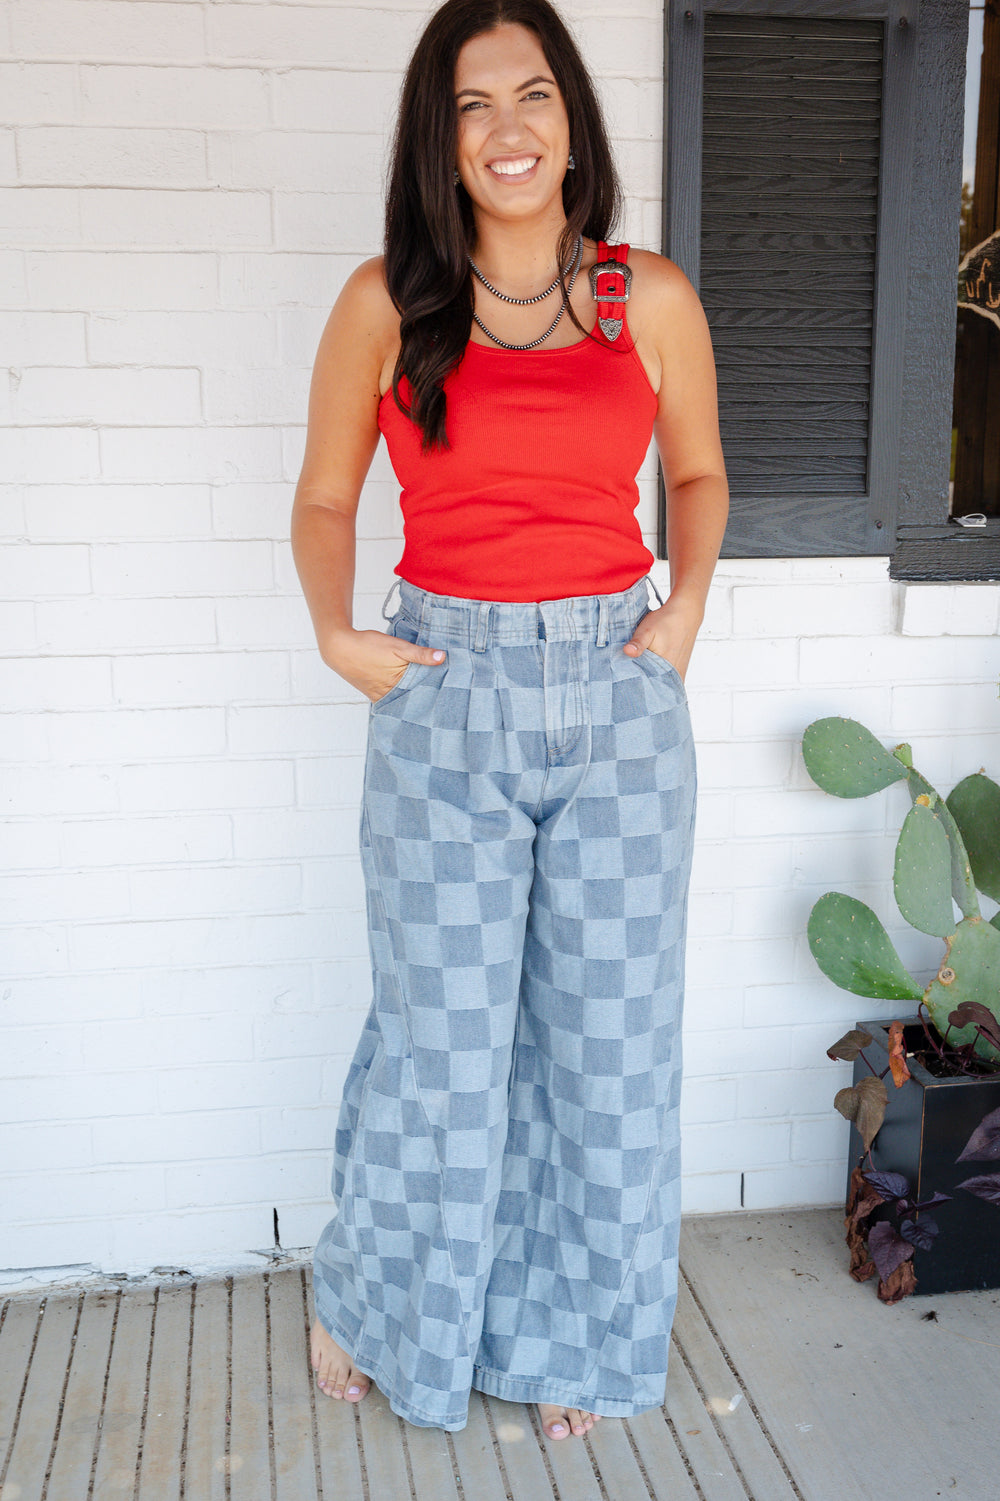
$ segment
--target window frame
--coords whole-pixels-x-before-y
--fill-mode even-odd
[[[723,550],[723,557],[889,555],[891,577],[906,580],[1000,580],[1000,518],[975,531],[962,527],[948,518],[963,117],[953,102],[963,95],[969,0],[667,0],[664,142],[663,246],[698,289],[700,265],[702,88],[704,13],[883,21],[885,56],[872,369],[868,495],[842,499],[864,510],[863,545],[830,546],[821,553],[776,550],[767,538],[757,550]],[[665,556],[665,498],[661,474],[657,549]],[[838,499],[835,491],[810,500]]]

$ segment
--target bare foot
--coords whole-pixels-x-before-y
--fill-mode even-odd
[[[317,1385],[327,1396],[358,1403],[370,1390],[371,1380],[354,1366],[350,1357],[333,1339],[317,1319],[311,1330],[311,1366],[317,1373]]]
[[[575,1435],[582,1436],[592,1428],[595,1422],[600,1420],[601,1415],[578,1409],[555,1404],[539,1404],[538,1409],[543,1429],[549,1437],[556,1440],[566,1438],[571,1432]]]

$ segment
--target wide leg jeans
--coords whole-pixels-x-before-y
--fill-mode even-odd
[[[564,1403],[610,1416],[630,1416],[663,1402],[676,1289],[679,1218],[679,1110],[684,939],[695,794],[694,752],[683,685],[673,666],[648,650],[635,660],[621,649],[649,607],[646,580],[620,594],[520,604],[448,599],[402,584],[392,634],[448,652],[444,667],[413,665],[371,711],[361,830],[375,996],[348,1076],[336,1135],[333,1189],[337,1212],[315,1248],[314,1288],[317,1317],[408,1422],[457,1431],[466,1425],[470,1388],[515,1401]]]

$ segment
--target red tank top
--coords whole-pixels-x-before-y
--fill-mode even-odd
[[[622,591],[646,574],[654,557],[643,543],[635,513],[638,497],[636,475],[648,450],[658,403],[625,322],[617,341],[611,344],[597,325],[592,336],[565,348],[514,352],[469,342],[462,360],[444,381],[450,449],[421,452],[421,432],[397,407],[390,389],[379,405],[379,423],[400,485],[405,544],[396,574],[419,588],[441,595],[511,602],[528,602]],[[404,377],[400,394],[407,403],[411,393]]]

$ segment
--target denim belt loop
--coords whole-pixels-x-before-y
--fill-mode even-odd
[[[481,601],[477,612],[475,636],[472,646],[473,650],[480,653],[485,651],[489,641],[492,606],[491,602]]]
[[[599,649],[607,646],[610,638],[609,607],[607,596],[601,595],[598,600],[598,618],[596,644]]]

